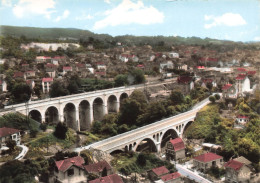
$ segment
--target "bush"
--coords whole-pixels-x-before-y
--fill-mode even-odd
[[[41,123],[39,127],[40,127],[41,130],[45,132],[47,129],[47,124],[43,123]]]
[[[214,96],[216,100],[219,100],[220,99],[220,95],[219,94],[215,94]]]
[[[210,96],[209,99],[212,103],[215,103],[216,99],[214,96]]]
[[[146,158],[144,154],[142,153],[140,153],[137,158],[137,163],[141,166],[145,166],[146,164]]]
[[[31,130],[30,132],[30,136],[31,138],[35,138],[37,136],[38,132],[38,130]]]
[[[59,122],[55,128],[54,135],[55,136],[60,139],[65,139],[66,138],[66,134],[68,130],[68,128],[65,123],[63,123]]]

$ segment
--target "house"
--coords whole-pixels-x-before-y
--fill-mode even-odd
[[[235,78],[236,80],[236,87],[238,95],[243,96],[244,92],[248,92],[252,91],[250,89],[250,81],[248,77],[246,77],[248,76],[244,74],[240,74]]]
[[[56,74],[56,65],[54,64],[48,63],[47,65],[46,63],[45,70],[47,74],[48,72],[49,77],[54,78],[55,78]]]
[[[7,84],[4,80],[0,80],[0,92],[7,92]]]
[[[164,183],[178,183],[182,182],[181,178],[181,174],[177,172],[173,172],[175,173],[172,173],[162,176],[161,179]]]
[[[193,78],[189,76],[179,76],[177,80],[178,81],[178,85],[181,87],[181,91],[185,92],[183,93],[189,93],[193,88],[194,90],[194,85]]]
[[[84,159],[80,156],[75,156],[77,157],[74,157],[58,161],[55,162],[55,168],[54,175],[57,182],[67,183],[76,182],[74,183],[80,182],[82,182],[86,181],[85,171],[84,168],[83,164],[85,163]]]
[[[227,162],[224,166],[226,170],[225,178],[225,182],[231,182],[229,183],[238,182],[250,182],[251,169],[250,164],[251,166],[251,162],[247,160],[247,159],[243,157],[238,157],[240,158],[233,159]]]
[[[103,177],[93,180],[89,181],[89,183],[123,183],[123,181],[121,177],[116,174],[111,174],[113,175],[110,175]]]
[[[25,79],[23,78],[25,78],[25,74],[22,72],[14,72],[14,76],[13,74],[14,79],[21,78]]]
[[[22,65],[22,70],[25,71],[29,70],[29,64],[22,64],[21,67]]]
[[[225,84],[222,88],[222,97],[225,99],[236,99],[237,97],[237,91],[234,85],[230,84]]]
[[[78,63],[77,65],[76,63],[76,70],[79,76],[84,77],[86,77],[88,73],[88,70],[85,64]]]
[[[37,64],[46,62],[51,60],[51,57],[43,56],[37,56],[36,58],[36,62]]]
[[[31,70],[29,71],[25,71],[25,73],[24,73],[26,78],[29,77],[35,77],[35,71]]]
[[[249,122],[249,117],[247,116],[242,115],[238,115],[236,119],[237,122],[241,124],[245,124],[245,123]]]
[[[1,127],[3,128],[0,128],[0,147],[5,146],[6,146],[6,141],[10,139],[15,141],[17,145],[19,145],[21,141],[21,139],[20,130],[12,128],[5,127]]]
[[[185,158],[185,145],[182,139],[180,138],[176,138],[174,139],[169,139],[171,140],[166,143],[166,159],[169,160],[176,160],[174,161]]]
[[[72,67],[70,66],[64,66],[63,69],[63,73],[62,74],[64,75],[68,73],[68,72],[72,72]]]
[[[160,73],[161,73],[167,70],[168,69],[173,69],[174,67],[174,65],[172,61],[166,61],[168,62],[164,62],[160,63]]]
[[[104,169],[106,168],[107,174],[108,175],[112,174],[113,173],[112,168],[107,162],[108,161],[103,160],[105,161],[101,161],[97,163],[86,165],[85,164],[84,168],[87,174],[91,173],[97,175],[97,176],[101,176]]]
[[[204,172],[208,169],[209,169],[213,166],[214,167],[221,167],[223,163],[223,157],[213,153],[209,152],[208,152],[201,155],[197,156],[193,158],[193,167],[198,170]]]
[[[174,52],[170,52],[169,54],[169,58],[179,58],[179,53]]]
[[[49,93],[50,87],[53,82],[53,78],[42,78],[42,85],[43,93]]]
[[[86,64],[86,66],[90,73],[94,74],[94,68],[90,65],[92,64]]]
[[[106,71],[107,67],[106,66],[103,62],[99,62],[98,64],[97,62],[97,69],[100,70]]]
[[[150,180],[152,180],[152,181],[161,179],[161,177],[169,173],[169,171],[165,166],[161,166],[161,167],[154,168],[148,172]]]
[[[202,82],[201,87],[206,88],[207,88],[207,84],[210,83],[211,83],[213,87],[217,87],[217,83],[212,79],[210,79],[206,78],[208,79],[203,79]]]

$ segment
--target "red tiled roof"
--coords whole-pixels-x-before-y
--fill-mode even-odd
[[[256,73],[256,71],[248,71],[247,74],[250,75],[255,75]]]
[[[53,59],[62,59],[66,57],[63,56],[57,56],[53,57]]]
[[[65,66],[64,65],[63,70],[72,70],[72,67],[68,66]]]
[[[91,173],[95,172],[97,173],[102,172],[105,167],[108,171],[109,169],[110,171],[111,167],[106,161],[101,161],[99,162],[94,164],[86,165],[84,167],[87,172]]]
[[[179,76],[178,79],[178,83],[185,83],[186,84],[191,82],[192,81],[192,77],[188,76]]]
[[[104,62],[97,62],[97,65],[105,65]]]
[[[14,78],[19,77],[24,77],[24,73],[22,72],[15,72],[14,74]]]
[[[123,183],[123,181],[120,176],[117,175],[117,174],[113,174],[111,175],[107,175],[109,176],[99,178],[94,180],[89,181],[89,183]]]
[[[197,66],[197,69],[205,69],[205,67],[203,66]]]
[[[181,150],[186,148],[185,147],[183,140],[180,138],[174,138],[176,139],[171,139],[170,141],[173,146],[175,151]]]
[[[212,83],[214,81],[211,79],[203,79],[203,83]]]
[[[246,72],[246,69],[244,68],[237,68],[237,71],[244,72]]]
[[[228,161],[225,165],[224,163],[224,167],[228,167],[234,169],[236,171],[240,170],[244,164],[238,161],[234,160],[232,160]]]
[[[14,134],[18,132],[20,132],[20,130],[12,128],[3,127],[1,128],[0,129],[0,137],[3,137]]]
[[[223,157],[213,153],[210,152],[203,154],[193,158],[201,162],[208,162],[219,159],[223,158]]]
[[[46,67],[51,68],[57,67],[56,66],[56,65],[49,63],[48,64],[47,62]]]
[[[76,67],[81,68],[86,68],[86,65],[84,64],[79,64],[81,63],[77,64],[76,63]]]
[[[63,160],[57,161],[55,162],[57,167],[59,171],[65,172],[68,169],[73,165],[78,166],[78,167],[83,168],[83,166],[82,166],[85,162],[83,158],[81,156],[78,156],[70,158]]]
[[[239,74],[236,78],[236,80],[244,80],[246,76],[245,74]]]
[[[42,82],[52,82],[53,80],[53,78],[42,78]]]
[[[33,81],[34,80],[26,80],[26,84],[30,85]]]
[[[137,66],[137,67],[142,68],[144,68],[144,65],[140,64],[138,65]]]
[[[158,167],[151,170],[158,176],[162,176],[161,175],[169,173],[169,170],[164,166],[160,166],[162,167]]]
[[[248,116],[240,115],[238,115],[237,118],[249,119],[248,118]]]
[[[222,89],[222,90],[226,90],[230,88],[232,85],[233,84],[227,84],[223,86]]]
[[[0,85],[2,85],[4,81],[2,80],[0,80]]]
[[[161,177],[162,182],[163,181],[167,181],[176,179],[180,177],[182,175],[180,173],[176,172],[174,173],[168,174]]]

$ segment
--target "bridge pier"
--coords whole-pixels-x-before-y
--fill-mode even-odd
[[[79,114],[79,110],[80,109],[76,108],[76,123],[77,131],[80,131],[80,125]]]
[[[160,154],[161,152],[161,143],[159,141],[156,145],[157,153]]]
[[[118,114],[120,107],[120,102],[116,102],[116,111]]]

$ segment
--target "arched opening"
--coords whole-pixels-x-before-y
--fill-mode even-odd
[[[102,99],[100,98],[96,98],[93,103],[93,112],[94,120],[101,120],[103,117],[105,113],[104,104]]]
[[[55,124],[57,124],[59,121],[59,116],[58,109],[56,107],[52,106],[48,108],[47,109],[45,113],[45,119],[46,123]]]
[[[109,96],[107,103],[107,108],[109,113],[114,112],[118,112],[118,104],[119,106],[117,99],[115,95],[110,95],[112,96]]]
[[[156,139],[158,143],[159,141],[159,132],[157,135],[157,139]]]
[[[126,145],[124,149],[126,153],[127,151],[128,153],[128,146]]]
[[[161,151],[164,152],[164,149],[166,144],[171,138],[173,139],[178,137],[178,136],[177,132],[173,129],[170,129],[166,131],[163,136],[161,142]]]
[[[79,129],[77,128],[76,117],[76,108],[74,104],[70,103],[69,103],[67,104],[66,105],[64,109],[64,124],[65,122],[67,126],[75,130]]]
[[[128,94],[126,93],[122,93],[120,96],[119,101],[121,106],[121,102],[122,103],[124,99],[128,98]]]
[[[122,150],[118,150],[120,149],[113,151],[110,153],[110,155],[115,156],[119,154],[121,154],[125,152]]]
[[[133,147],[131,143],[129,146],[129,151],[132,151],[133,149]]]
[[[138,145],[136,149],[137,152],[157,152],[157,151],[156,147],[154,143],[150,138],[145,138],[147,139],[142,140]]]
[[[183,133],[184,137],[185,137],[187,130],[191,125],[193,121],[189,121],[184,127],[183,129]]]
[[[30,118],[40,123],[42,122],[42,118],[41,113],[37,110],[33,110],[29,112],[29,118]]]
[[[90,129],[91,125],[91,113],[92,111],[90,109],[90,105],[88,101],[84,100],[79,104],[79,116],[80,126],[80,130],[82,130],[82,131]]]

